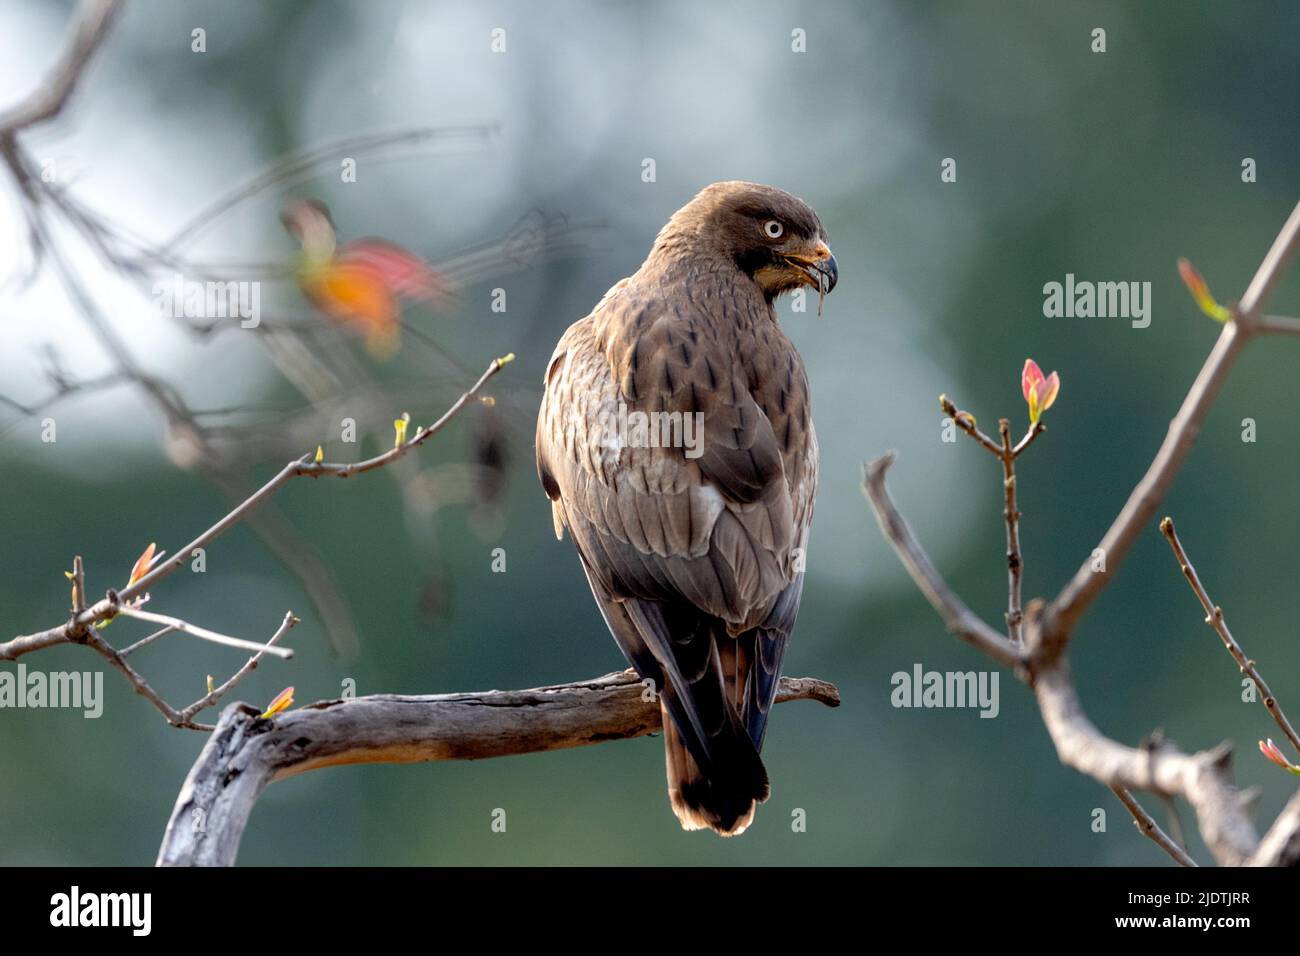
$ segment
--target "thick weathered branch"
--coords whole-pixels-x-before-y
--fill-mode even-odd
[[[622,671],[584,682],[525,690],[422,696],[383,695],[321,702],[264,721],[253,708],[237,703],[227,707],[182,787],[166,829],[157,865],[233,865],[245,825],[261,792],[274,780],[325,767],[359,763],[397,763],[482,758],[562,749],[650,734],[661,728],[660,707],[633,671]],[[834,685],[810,678],[782,678],[777,702],[811,698],[833,707],[841,701]]]

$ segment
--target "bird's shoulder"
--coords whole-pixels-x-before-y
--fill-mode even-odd
[[[805,547],[816,478],[816,444],[806,412],[807,382],[797,352],[769,318],[769,331],[752,335],[740,349],[688,297],[671,295],[628,278],[612,288],[591,313],[568,328],[548,364],[537,434],[538,472],[553,505],[557,533],[567,526],[591,564],[608,569],[611,591],[649,596],[678,593],[727,620],[747,621],[793,578],[794,549]],[[632,419],[637,413],[680,420],[693,444],[686,447],[639,442]],[[639,555],[667,559],[648,579]]]

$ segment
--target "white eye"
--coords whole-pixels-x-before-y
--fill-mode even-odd
[[[781,222],[774,220],[769,220],[763,224],[763,230],[766,236],[771,239],[778,239],[784,234],[784,227]]]

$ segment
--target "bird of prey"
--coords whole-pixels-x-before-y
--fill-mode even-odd
[[[752,822],[757,803],[769,797],[769,780],[759,754],[800,603],[808,535],[817,484],[818,454],[803,360],[777,323],[774,300],[804,285],[823,295],[834,287],[839,273],[820,219],[806,203],[778,188],[746,182],[721,182],[707,187],[669,219],[639,270],[611,287],[589,315],[567,328],[548,365],[536,436],[538,474],[552,505],[556,534],[571,533],[598,607],[623,654],[643,679],[652,681],[662,709],[670,805],[684,829],[739,834]]]

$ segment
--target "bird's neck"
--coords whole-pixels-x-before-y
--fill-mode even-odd
[[[690,300],[701,304],[712,302],[735,306],[742,303],[747,307],[730,310],[730,320],[748,324],[758,317],[775,321],[776,317],[772,302],[752,276],[741,270],[731,256],[686,237],[661,235],[637,275],[655,284],[662,284],[687,290]]]

